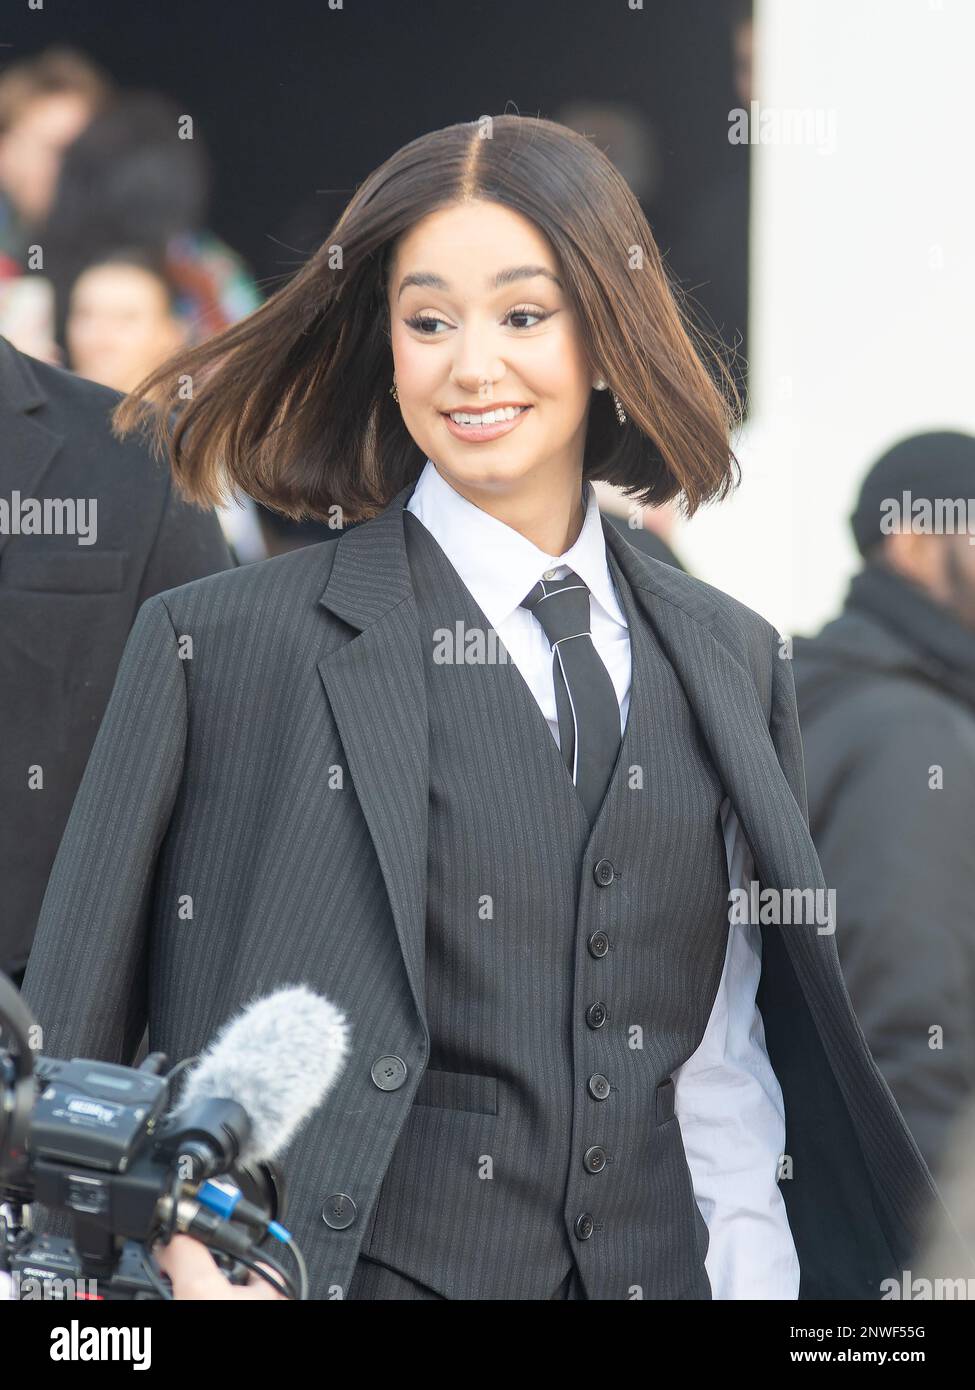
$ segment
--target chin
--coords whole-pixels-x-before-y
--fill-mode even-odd
[[[471,458],[470,453],[483,450],[486,446],[479,445],[460,457],[452,457],[444,460],[444,472],[452,474],[458,481],[473,487],[481,487],[486,491],[501,492],[523,484],[532,474],[534,461],[509,457],[485,458]]]

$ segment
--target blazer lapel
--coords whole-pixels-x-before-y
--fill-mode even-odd
[[[717,611],[705,588],[689,588],[683,575],[675,576],[667,565],[640,554],[604,520],[605,537],[682,684],[696,716],[718,772],[748,840],[762,884],[782,889],[822,886],[822,872],[805,822],[778,759],[751,674],[718,638],[712,625]]]
[[[331,649],[317,664],[340,734],[356,793],[377,853],[417,1011],[425,1022],[424,941],[427,869],[429,764],[426,686],[418,630],[418,616],[411,583],[403,531],[403,508],[412,490],[412,483],[378,516],[344,535],[339,541],[329,580],[318,602],[359,632],[351,640],[337,633]]]

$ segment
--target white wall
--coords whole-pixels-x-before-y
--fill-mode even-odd
[[[858,559],[846,526],[860,479],[873,458],[903,433],[947,426],[975,431],[975,118],[971,112],[975,0],[756,0],[755,96],[773,116],[788,109],[818,112],[819,126],[809,125],[810,144],[770,143],[739,147],[752,162],[750,349],[753,417],[740,443],[743,483],[731,500],[700,514],[678,532],[675,542],[695,572],[761,612],[784,633],[812,631],[837,609]]]

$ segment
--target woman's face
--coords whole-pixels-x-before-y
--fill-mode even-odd
[[[399,240],[391,266],[389,304],[394,368],[400,408],[411,436],[452,486],[475,503],[519,495],[551,498],[551,489],[579,488],[593,376],[587,368],[579,324],[561,282],[555,255],[548,241],[528,219],[498,204],[481,201],[445,208],[427,216]],[[474,413],[478,420],[496,409],[495,424],[457,424],[449,418],[449,411]]]
[[[81,376],[126,393],[186,341],[186,328],[170,310],[165,288],[156,276],[139,267],[120,264],[93,265],[79,276],[72,290],[66,327],[66,338],[71,368]]]

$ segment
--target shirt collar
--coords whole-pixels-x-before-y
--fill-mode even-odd
[[[513,528],[487,513],[457,492],[442,477],[428,458],[406,507],[430,531],[495,629],[514,612],[545,571],[566,564],[581,578],[608,616],[625,628],[626,621],[615,592],[608,565],[605,538],[594,489],[588,482],[582,485],[587,512],[580,533],[573,545],[560,556],[549,555]]]

